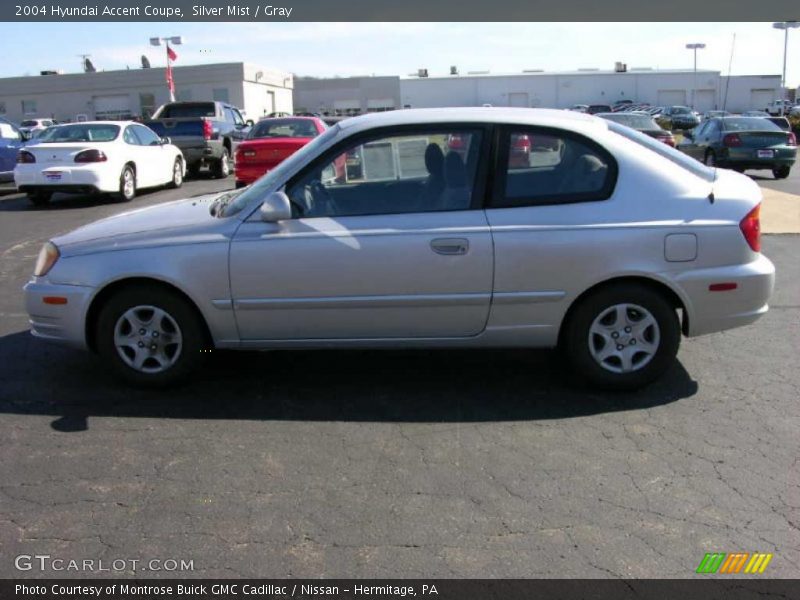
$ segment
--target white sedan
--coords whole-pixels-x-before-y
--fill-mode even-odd
[[[53,127],[18,153],[14,176],[15,183],[19,191],[27,193],[34,205],[46,204],[54,192],[79,193],[112,193],[127,202],[135,197],[137,189],[167,185],[177,188],[181,186],[185,172],[185,162],[180,149],[158,136],[150,129],[140,124],[127,121],[75,123]]]

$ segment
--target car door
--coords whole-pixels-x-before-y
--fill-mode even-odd
[[[233,305],[242,340],[449,338],[473,336],[483,332],[489,312],[493,275],[493,247],[485,214],[479,205],[484,186],[489,137],[487,128],[471,126],[397,128],[339,143],[289,181],[285,187],[296,217],[273,225],[251,216],[238,230],[230,248],[230,274]],[[447,141],[454,134],[465,142],[457,152],[448,148]],[[344,177],[337,177],[336,165],[347,161]]]
[[[622,251],[618,241],[620,233],[612,229],[599,230],[585,225],[604,219],[599,212],[613,194],[618,168],[611,154],[588,138],[578,134],[553,128],[507,127],[500,137],[494,182],[486,208],[495,247],[495,284],[488,328],[516,329],[529,341],[535,339],[546,346],[556,342],[560,323],[567,306],[593,277],[602,272],[613,254]],[[528,138],[530,150],[527,164],[514,157],[515,139]]]
[[[162,185],[172,180],[173,156],[162,142],[160,137],[148,128],[142,125],[133,125],[131,126],[140,142],[140,151],[143,163],[146,167],[150,186]]]

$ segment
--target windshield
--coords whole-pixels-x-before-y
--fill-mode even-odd
[[[600,115],[604,118],[612,121],[617,122],[632,128],[642,130],[658,130],[660,128],[650,116],[638,114],[622,113],[611,113]]]
[[[782,131],[778,126],[765,118],[755,117],[744,117],[742,118],[729,118],[723,119],[723,129],[726,131]]]
[[[229,217],[238,213],[256,198],[262,200],[270,189],[279,181],[299,168],[318,153],[319,149],[323,147],[339,133],[339,126],[333,126],[317,137],[263,176],[251,185],[242,189],[240,193],[230,198],[224,208],[217,215],[221,217]]]
[[[158,116],[158,118],[189,118],[212,117],[216,117],[216,108],[214,103],[205,102],[203,103],[186,103],[166,105]]]
[[[674,148],[638,131],[614,122],[610,122],[608,126],[609,130],[643,146],[678,165],[688,170],[694,174],[710,182],[714,180],[714,170],[704,165],[695,159]]]
[[[258,122],[251,130],[247,139],[266,138],[312,138],[317,136],[318,132],[314,121],[306,119],[275,118],[277,119],[268,119]]]
[[[109,124],[73,124],[54,127],[48,131],[37,140],[42,143],[81,142],[110,142],[118,137],[120,130],[120,126]]]

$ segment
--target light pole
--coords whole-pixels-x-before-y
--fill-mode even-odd
[[[782,74],[781,105],[781,116],[783,116],[785,111],[786,87],[786,73],[787,59],[788,37],[788,29],[800,27],[800,22],[794,21],[785,21],[783,22],[777,22],[773,23],[773,28],[784,30],[785,37],[784,42],[783,70]]]
[[[692,99],[691,106],[692,110],[695,110],[695,104],[697,84],[697,49],[703,49],[707,46],[703,43],[691,43],[686,45],[686,49],[693,50],[694,56],[693,80]]]
[[[170,94],[170,101],[175,102],[175,91],[174,80],[172,74],[172,70],[171,61],[176,59],[178,57],[170,47],[170,42],[175,45],[179,45],[183,44],[183,36],[172,36],[168,37],[150,37],[150,44],[153,46],[160,46],[163,41],[166,46],[167,63],[166,78]]]

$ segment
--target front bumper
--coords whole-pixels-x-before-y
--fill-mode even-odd
[[[24,286],[25,305],[33,335],[46,340],[83,349],[87,349],[86,336],[86,316],[90,302],[94,292],[94,288],[83,286],[51,284],[42,278],[34,278]],[[48,304],[43,301],[47,297],[66,298],[66,304]]]
[[[768,311],[768,301],[774,291],[775,269],[771,261],[762,254],[757,259],[747,264],[692,270],[678,275],[674,281],[684,292],[689,301],[687,308],[689,320],[688,337],[697,336],[747,325],[754,322]],[[729,282],[737,283],[736,289],[727,291],[709,291],[709,285]]]

